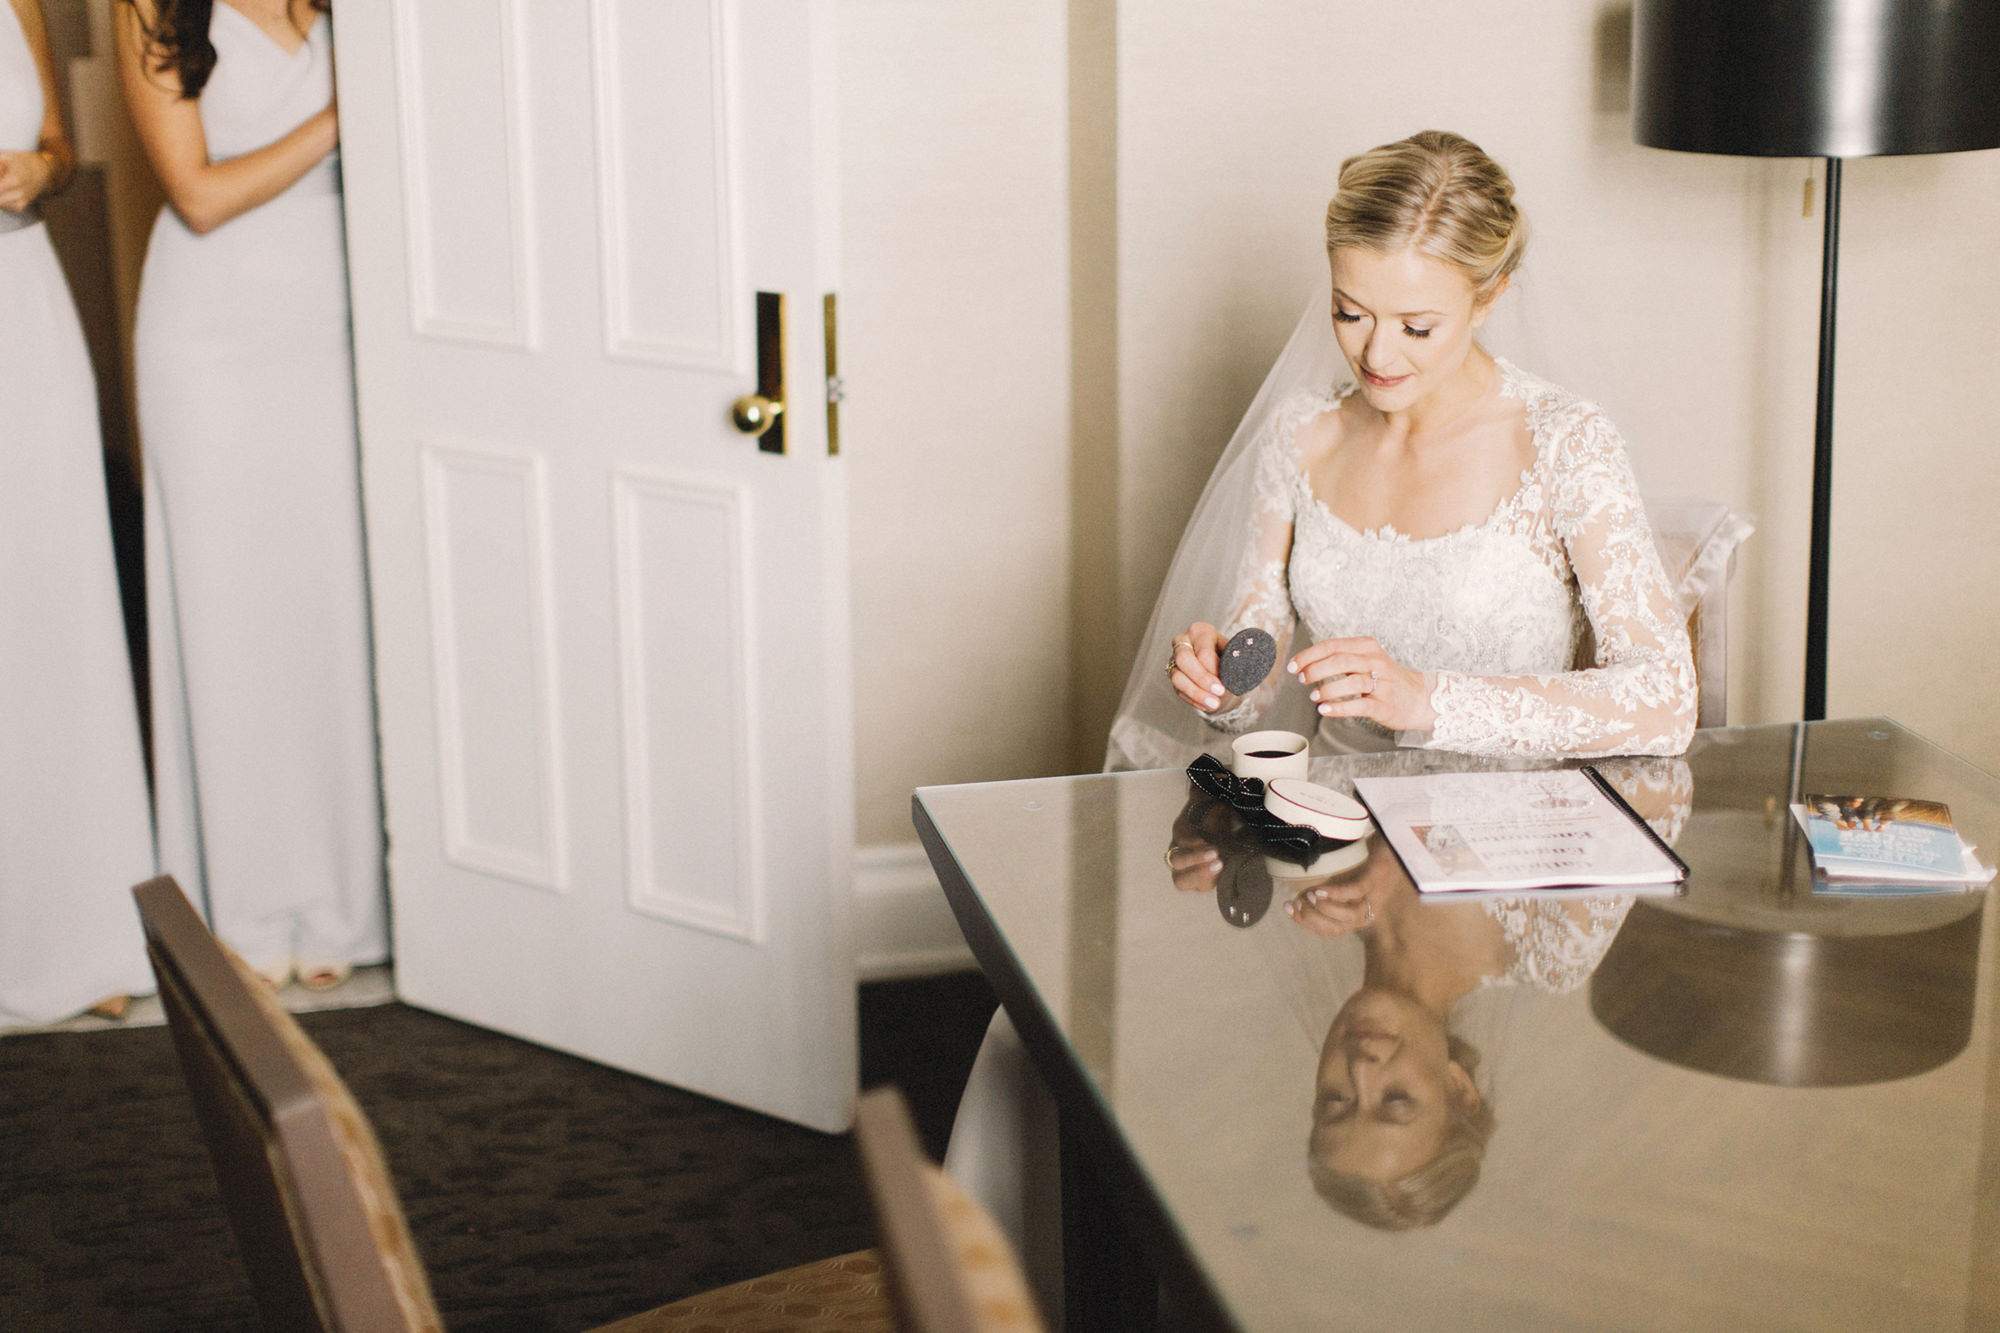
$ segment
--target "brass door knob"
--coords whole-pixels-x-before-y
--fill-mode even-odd
[[[771,428],[783,411],[783,404],[757,394],[750,394],[737,399],[731,407],[731,418],[736,430],[753,437],[761,436]]]

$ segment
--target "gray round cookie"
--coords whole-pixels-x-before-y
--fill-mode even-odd
[[[1276,663],[1277,645],[1273,637],[1262,629],[1251,627],[1240,631],[1225,644],[1220,654],[1217,673],[1225,689],[1236,695],[1246,695],[1262,683]]]

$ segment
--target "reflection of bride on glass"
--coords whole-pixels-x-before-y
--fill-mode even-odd
[[[1506,172],[1469,141],[1429,131],[1347,160],[1325,220],[1331,283],[1313,303],[1223,455],[1185,532],[1113,727],[1108,767],[1166,767],[1184,763],[1221,729],[1297,724],[1271,711],[1289,674],[1310,689],[1290,704],[1317,709],[1318,752],[1415,746],[1485,754],[1676,754],[1685,749],[1696,719],[1696,682],[1684,613],[1655,546],[1622,439],[1597,407],[1490,354],[1475,340],[1520,264],[1527,231]],[[1287,646],[1301,621],[1310,641],[1245,698],[1227,693],[1217,675],[1218,649],[1233,631],[1255,625]]]
[[[1435,903],[1420,900],[1378,834],[1371,841],[1369,858],[1358,869],[1306,888],[1287,904],[1287,916],[1305,929],[1324,935],[1356,934],[1363,949],[1362,982],[1342,1003],[1326,1033],[1316,1070],[1306,1167],[1317,1191],[1343,1213],[1376,1228],[1396,1230],[1435,1224],[1476,1184],[1496,1121],[1495,1101],[1476,1082],[1482,1053],[1458,1031],[1453,1015],[1471,995],[1495,986],[1526,986],[1559,995],[1582,985],[1608,948],[1632,900],[1628,895],[1558,899],[1514,898],[1483,903]]]
[[[1476,1184],[1498,1119],[1490,1072],[1482,1072],[1482,1044],[1526,1039],[1503,1028],[1517,991],[1562,996],[1581,987],[1607,953],[1634,899],[1625,895],[1512,896],[1443,902],[1420,897],[1379,835],[1370,835],[1365,858],[1326,875],[1268,860],[1198,793],[1175,821],[1168,864],[1181,891],[1216,890],[1268,869],[1288,919],[1313,935],[1359,943],[1360,977],[1353,977],[1353,956],[1315,956],[1310,990],[1344,997],[1326,1030],[1316,1065],[1307,1154],[1307,1172],[1320,1195],[1345,1215],[1382,1230],[1431,1226],[1448,1214]],[[1691,774],[1679,758],[1604,760],[1598,769],[1665,840],[1675,840],[1691,805]],[[1296,996],[1302,1017],[1316,1010],[1320,994]],[[1481,1043],[1468,1034],[1483,1022]]]

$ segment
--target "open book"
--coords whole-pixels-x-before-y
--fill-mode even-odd
[[[1513,891],[1608,886],[1624,892],[1671,892],[1687,877],[1687,868],[1592,768],[1519,772],[1477,772],[1355,779],[1354,789],[1420,892]]]
[[[1841,882],[1867,882],[1875,886],[1953,887],[1985,884],[1995,873],[1982,865],[1957,831],[1948,808],[1939,802],[1883,797],[1809,795],[1790,808],[1810,844],[1815,876],[1829,881],[1836,890]]]

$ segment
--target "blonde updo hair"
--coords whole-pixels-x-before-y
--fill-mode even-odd
[[[1528,234],[1527,221],[1514,202],[1514,186],[1507,172],[1468,139],[1446,131],[1425,131],[1347,159],[1340,168],[1337,190],[1326,211],[1326,236],[1329,252],[1347,246],[1388,253],[1414,245],[1421,253],[1459,268],[1472,284],[1476,303],[1490,301],[1521,261]]]

